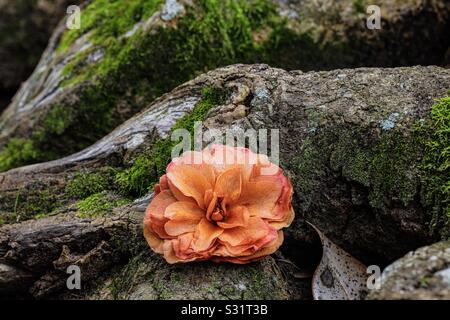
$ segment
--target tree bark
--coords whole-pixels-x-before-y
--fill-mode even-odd
[[[154,146],[155,141],[169,136],[175,122],[189,113],[202,98],[201,90],[207,87],[228,88],[230,94],[227,103],[211,108],[203,122],[203,133],[215,128],[223,132],[227,129],[280,129],[280,164],[291,179],[295,188],[294,207],[297,217],[287,232],[282,251],[290,259],[301,264],[311,260],[311,252],[317,253],[313,234],[305,225],[306,220],[311,222],[333,241],[364,262],[383,265],[422,245],[428,244],[439,239],[428,229],[431,215],[420,196],[422,185],[419,169],[424,150],[411,143],[415,126],[429,118],[434,99],[445,96],[450,85],[450,70],[437,67],[419,67],[386,69],[368,68],[303,73],[299,71],[288,72],[263,65],[234,65],[206,73],[162,96],[145,109],[90,147],[76,154],[54,161],[19,168],[0,174],[1,209],[5,218],[18,208],[17,195],[39,197],[39,192],[51,188],[52,192],[65,195],[65,188],[77,172],[98,171],[107,166],[131,166],[136,158]],[[11,288],[11,280],[35,297],[48,297],[64,288],[64,267],[72,263],[86,263],[87,279],[94,279],[99,273],[116,272],[113,266],[148,249],[141,235],[142,214],[150,199],[146,198],[117,208],[103,218],[81,220],[72,201],[65,202],[51,217],[0,226],[0,263],[4,274],[14,274],[5,278],[0,275],[0,289]],[[393,185],[380,185],[379,181],[394,181]]]
[[[236,63],[264,63],[289,70],[323,70],[364,66],[387,67],[414,65],[444,65],[450,42],[447,32],[450,27],[450,2],[441,0],[427,0],[402,2],[390,0],[381,1],[381,30],[367,29],[365,8],[358,8],[352,0],[338,1],[298,1],[284,0],[258,1],[276,10],[271,19],[269,14],[263,30],[251,29],[252,46],[239,50],[248,39],[244,38],[233,44],[233,55],[226,50],[211,61],[201,61],[215,54],[223,45],[223,39],[206,43],[194,43],[193,47],[206,49],[189,56],[187,52],[178,52],[174,49],[197,38],[189,34],[178,34],[182,23],[189,18],[186,12],[192,13],[195,20],[201,20],[203,14],[212,13],[200,5],[201,1],[177,1],[186,9],[167,16],[162,6],[150,17],[131,24],[129,29],[119,36],[120,48],[134,48],[129,52],[108,54],[111,38],[119,37],[115,34],[106,36],[100,40],[91,35],[109,23],[108,15],[85,34],[79,34],[66,50],[61,49],[61,41],[69,32],[62,21],[53,34],[48,47],[35,71],[23,85],[0,118],[0,171],[24,165],[58,158],[80,151],[111,131],[114,127],[146,107],[156,97],[208,69]],[[218,24],[206,26],[206,30],[220,30],[234,39],[234,23],[230,21],[230,26]],[[224,16],[236,14],[235,9],[219,6],[216,10]],[[280,21],[287,19],[286,24],[271,25],[270,19]],[[30,152],[18,152],[19,145],[26,145]],[[106,71],[100,73],[94,68],[101,64]],[[179,43],[171,43],[172,38],[178,39]],[[187,61],[177,60],[182,55]],[[264,51],[254,50],[260,46]],[[253,16],[248,18],[250,26]],[[115,8],[104,7],[111,11]]]

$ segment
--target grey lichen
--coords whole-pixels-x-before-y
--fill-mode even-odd
[[[178,15],[182,13],[185,10],[183,5],[181,4],[176,0],[166,0],[166,2],[163,8],[161,15],[161,19],[165,21],[169,21],[173,19]]]
[[[381,122],[380,126],[382,130],[386,131],[390,130],[394,128],[396,123],[399,118],[400,114],[396,112],[389,114],[389,117]]]

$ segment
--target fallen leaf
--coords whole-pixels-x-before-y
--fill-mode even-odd
[[[317,232],[321,240],[323,248],[323,254],[320,262],[313,275],[312,286],[313,296],[315,300],[361,300],[367,292],[366,283],[367,279],[366,266],[329,240],[318,228],[308,222]]]

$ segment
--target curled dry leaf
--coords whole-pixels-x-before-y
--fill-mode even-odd
[[[321,240],[323,248],[323,254],[320,262],[314,273],[312,281],[312,286],[313,296],[315,300],[360,300],[365,296],[366,292],[367,270],[366,266],[329,240],[320,230],[310,223],[309,223],[317,232]]]

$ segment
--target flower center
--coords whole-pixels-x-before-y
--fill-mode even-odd
[[[226,211],[224,208],[224,203],[222,203],[222,200],[224,199],[217,199],[212,209],[210,207],[209,211],[208,209],[209,213],[207,216],[209,221],[214,222],[218,222],[223,221],[226,217]]]
[[[214,211],[211,216],[211,220],[218,222],[216,221],[222,221],[224,218],[223,211],[219,210],[215,211]]]

